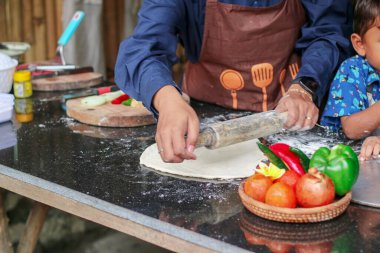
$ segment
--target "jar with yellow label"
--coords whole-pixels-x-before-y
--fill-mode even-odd
[[[13,88],[14,94],[16,98],[26,98],[31,96],[32,94],[31,71],[26,71],[22,70],[24,71],[16,71],[13,77],[14,82],[13,84]]]

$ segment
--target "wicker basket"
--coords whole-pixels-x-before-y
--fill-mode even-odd
[[[352,223],[348,214],[344,213],[338,217],[331,220],[318,223],[285,223],[268,220],[251,214],[250,210],[244,209],[240,215],[240,226],[243,231],[258,238],[271,241],[275,241],[292,244],[311,244],[328,241],[333,241],[348,231],[349,228]]]
[[[243,185],[244,187],[245,180],[241,182],[239,189],[239,195],[241,199],[244,206],[251,212],[256,215],[269,220],[292,223],[302,223],[317,222],[329,220],[334,218],[338,216],[344,212],[347,208],[349,204],[352,197],[351,191],[343,197],[339,199],[328,205],[323,206],[319,207],[309,208],[287,208],[277,207],[266,204],[262,202],[257,201],[245,194]]]

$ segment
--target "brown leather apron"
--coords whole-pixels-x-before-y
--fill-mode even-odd
[[[183,86],[184,91],[197,100],[213,103],[230,108],[257,111],[265,111],[269,109],[273,109],[290,85],[291,80],[295,78],[298,71],[300,62],[294,51],[294,46],[300,34],[300,28],[305,22],[305,13],[300,0],[284,0],[275,6],[267,7],[247,7],[220,3],[216,0],[207,0],[203,40],[199,61],[195,64],[188,62],[185,67]]]

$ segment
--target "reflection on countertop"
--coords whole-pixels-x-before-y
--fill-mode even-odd
[[[0,150],[15,146],[17,143],[17,138],[15,130],[11,121],[7,121],[9,122],[0,123]]]
[[[215,239],[212,243],[223,242],[247,250],[257,252],[280,252],[281,248],[289,248],[289,252],[314,252],[316,248],[323,252],[338,249],[342,252],[376,252],[380,247],[380,212],[375,209],[352,204],[343,215],[330,221],[313,224],[288,224],[263,220],[255,216],[242,207],[238,194],[239,180],[233,180],[222,183],[183,179],[157,173],[140,167],[139,158],[143,150],[154,142],[155,125],[134,128],[108,129],[85,126],[68,117],[61,108],[59,94],[55,93],[43,94],[41,102],[38,91],[33,96],[34,120],[14,126],[11,122],[3,127],[11,140],[11,146],[0,150],[0,164],[19,171],[93,197],[157,220],[164,226],[168,223],[174,225],[174,230],[178,229],[179,235],[183,229],[194,231],[201,241],[204,237]],[[299,145],[305,145],[311,148],[320,139],[339,140],[339,137],[326,136],[320,129],[300,133],[282,133],[269,137],[267,141],[299,141]],[[203,124],[247,115],[250,113],[232,111],[202,103],[193,103]],[[160,230],[159,224],[152,229]],[[349,143],[355,146],[358,143]],[[3,137],[3,129],[0,136]]]

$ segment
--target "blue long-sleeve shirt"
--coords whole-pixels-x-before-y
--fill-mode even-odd
[[[172,65],[177,62],[176,50],[178,41],[185,47],[186,58],[192,62],[197,62],[200,55],[204,25],[206,0],[144,0],[138,15],[138,23],[133,34],[121,43],[115,68],[115,81],[122,90],[134,98],[143,102],[146,107],[152,109],[152,98],[159,89],[166,85],[176,85],[172,77]],[[338,66],[346,58],[350,56],[351,50],[348,38],[352,30],[352,17],[350,0],[302,0],[308,22],[302,27],[301,36],[294,48],[302,54],[302,66],[297,76],[312,77],[320,85],[316,93],[319,103],[326,92]],[[221,3],[260,7],[267,7],[277,4],[283,0],[220,0]]]

